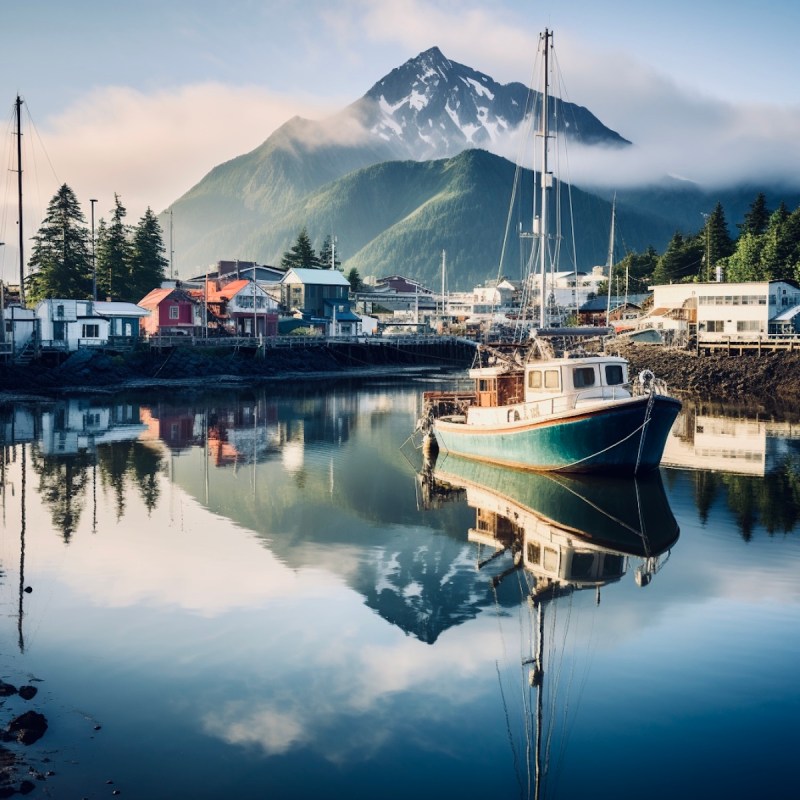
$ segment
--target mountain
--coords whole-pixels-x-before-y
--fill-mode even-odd
[[[381,273],[366,263],[365,240],[349,241],[350,225],[341,216],[354,216],[334,195],[335,183],[352,174],[356,183],[364,178],[355,174],[364,168],[409,160],[422,161],[456,155],[467,149],[500,146],[537,106],[537,96],[519,83],[499,84],[488,76],[446,58],[438,48],[430,48],[378,81],[361,99],[324,121],[291,118],[256,149],[213,168],[201,181],[173,204],[175,265],[181,275],[194,274],[223,257],[277,263],[305,223],[316,247],[331,232],[337,235],[346,269],[357,251],[365,254],[357,262],[363,275]],[[629,142],[603,124],[584,107],[555,100],[550,112],[570,121],[567,136],[591,145],[628,146]],[[390,180],[381,184],[373,219],[380,217],[380,207],[397,205],[394,193],[408,194],[410,187],[394,187]],[[506,203],[509,185],[493,187],[491,194],[474,187],[487,206]],[[376,173],[384,180],[408,173],[406,167],[399,166]],[[420,256],[398,250],[393,261],[400,267],[409,259],[416,261]],[[429,253],[440,251],[444,245],[433,241],[437,232],[431,229]],[[373,239],[385,232],[365,222],[354,227],[373,231]],[[463,268],[477,274],[486,265],[466,261]],[[313,214],[314,219],[302,219],[301,212]],[[327,210],[318,205],[324,197],[327,201]],[[449,212],[450,222],[458,222]]]
[[[499,84],[487,75],[450,60],[435,46],[388,73],[352,104],[324,121],[291,118],[256,149],[217,166],[173,205],[175,265],[181,276],[195,275],[222,258],[277,264],[305,226],[316,249],[329,234],[338,236],[337,253],[345,270],[355,267],[363,277],[402,273],[435,287],[440,282],[441,250],[447,251],[449,287],[461,291],[502,274],[518,277],[522,258],[518,236],[510,234],[504,249],[503,239],[515,166],[489,151],[508,151],[508,140],[541,109],[541,96],[519,83]],[[658,185],[617,191],[617,256],[652,246],[662,252],[676,229],[691,235],[703,228],[703,217],[721,201],[732,233],[760,189],[747,186],[714,193],[688,181],[666,180]],[[578,269],[606,263],[613,189],[584,190],[564,185],[561,197],[561,219],[570,220],[567,199],[571,191]],[[551,125],[566,121],[565,138],[598,151],[633,145],[583,107],[553,99]],[[517,209],[529,208],[533,175],[522,173]],[[791,209],[800,205],[800,194],[766,193],[771,209],[783,199]],[[565,226],[562,252],[569,268],[573,235]],[[530,217],[515,211],[512,228],[530,229]]]
[[[447,59],[435,46],[407,62],[376,83],[355,106],[370,133],[395,146],[398,156],[419,160],[452,156],[472,146],[491,150],[517,128],[535,108],[541,109],[541,93],[532,92],[522,83],[499,84],[487,75]],[[559,117],[568,120],[568,137],[590,145],[597,144],[622,146],[631,144],[614,131],[607,128],[585,108],[553,98],[550,107],[550,125],[553,130]]]
[[[466,290],[501,273],[512,278],[520,277],[520,239],[515,233],[520,223],[528,231],[534,178],[530,170],[522,170],[519,177],[520,188],[502,265],[500,261],[515,165],[484,150],[470,149],[452,158],[429,161],[386,162],[357,170],[312,192],[286,211],[281,221],[270,231],[258,230],[247,242],[254,249],[268,244],[259,237],[293,238],[304,224],[311,230],[332,230],[334,223],[339,241],[348,243],[347,268],[356,267],[361,275],[408,274],[431,286],[438,286],[441,279],[441,250],[447,252],[448,284],[452,290]],[[571,194],[572,209],[576,219],[575,244],[580,266],[604,264],[607,257],[611,212],[611,201],[572,187]],[[674,230],[670,222],[629,209],[618,226],[629,249],[645,250],[651,243],[667,243]],[[570,187],[561,187],[561,217],[569,221]],[[565,224],[562,252],[571,251],[572,235]]]

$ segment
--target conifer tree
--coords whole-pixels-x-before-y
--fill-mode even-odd
[[[89,233],[86,227],[86,221],[76,197],[71,188],[64,183],[51,200],[41,227],[33,238],[34,243],[29,264],[31,273],[27,279],[27,297],[32,303],[45,298],[88,299],[92,297],[92,278]]]
[[[153,289],[158,288],[165,277],[168,262],[164,255],[165,250],[162,237],[162,231],[157,218],[149,206],[139,222],[133,234],[129,300],[136,303]]]
[[[738,225],[741,234],[747,233],[751,233],[755,235],[760,235],[765,232],[770,219],[770,213],[767,207],[765,195],[762,191],[756,197],[744,217],[743,222]]]
[[[286,269],[295,268],[320,268],[320,260],[313,248],[306,229],[304,226],[298,235],[295,244],[283,255],[280,266]]]
[[[361,290],[363,286],[363,283],[356,267],[351,268],[346,277],[350,285],[350,290],[355,293]]]
[[[129,241],[129,232],[124,220],[127,212],[116,193],[110,223],[103,225],[98,237],[96,248],[97,282],[98,299],[131,299],[131,275],[132,247]]]
[[[763,236],[763,248],[761,254],[761,262],[764,279],[783,280],[794,280],[797,275],[798,260],[800,256],[800,210],[790,214],[783,203],[780,208],[770,218],[767,229]]]
[[[664,253],[659,259],[653,274],[653,283],[658,284],[680,282],[697,275],[702,262],[702,243],[698,237],[687,240],[680,232],[676,232],[673,236]]]
[[[717,263],[731,254],[734,248],[729,232],[722,205],[718,202],[711,214],[707,217],[704,229],[704,238],[703,242],[704,252],[703,259],[704,267],[701,280],[710,281],[715,280],[715,271]]]
[[[325,239],[322,246],[318,257],[321,269],[339,269],[341,265],[337,252],[334,247],[332,238],[329,234]]]

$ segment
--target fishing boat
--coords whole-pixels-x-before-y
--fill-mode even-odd
[[[657,468],[671,427],[682,405],[669,394],[666,385],[645,369],[632,381],[627,360],[604,352],[611,329],[547,327],[550,319],[546,278],[552,271],[550,243],[557,238],[548,234],[548,209],[554,180],[548,166],[549,120],[549,61],[553,33],[547,30],[540,36],[544,62],[540,131],[541,143],[541,199],[533,236],[537,239],[538,259],[532,255],[531,279],[540,279],[538,327],[505,346],[479,344],[470,377],[474,383],[472,391],[456,393],[427,392],[423,397],[423,411],[417,426],[428,441],[453,454],[517,468],[545,471],[636,474]],[[538,265],[539,275],[532,274]]]

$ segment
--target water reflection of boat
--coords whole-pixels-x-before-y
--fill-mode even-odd
[[[621,576],[626,556],[655,560],[673,545],[679,534],[677,523],[670,509],[659,473],[649,474],[641,478],[559,475],[514,470],[483,462],[447,455],[436,462],[422,480],[428,494],[445,493],[451,490],[466,490],[468,504],[476,509],[476,526],[468,532],[470,540],[494,550],[494,555],[510,550],[514,555],[514,564],[535,573],[543,582],[569,584],[575,589],[601,585]],[[643,582],[652,564],[641,573]]]
[[[479,551],[478,565],[495,587],[516,572],[527,596],[519,611],[530,618],[519,628],[527,640],[523,647],[523,675],[533,697],[524,701],[526,747],[518,748],[511,742],[516,769],[522,762],[518,755],[526,752],[525,775],[517,773],[522,796],[537,798],[544,797],[554,721],[544,722],[545,710],[555,710],[557,686],[562,672],[560,665],[553,665],[554,680],[545,703],[545,653],[564,655],[565,647],[545,649],[545,610],[559,599],[584,589],[595,589],[598,603],[600,587],[621,581],[634,557],[639,561],[635,574],[636,584],[646,586],[665,562],[680,533],[672,513],[658,471],[638,479],[568,476],[519,471],[449,455],[429,463],[420,475],[425,498],[430,504],[453,493],[466,493],[467,503],[476,510],[476,524],[468,533],[469,540],[490,551],[486,556]],[[495,567],[495,559],[503,555],[507,564]],[[501,679],[501,693],[506,703]]]

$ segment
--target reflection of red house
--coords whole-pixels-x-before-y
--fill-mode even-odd
[[[152,408],[142,407],[140,411],[141,422],[148,427],[148,438],[161,440],[170,450],[179,451],[202,444],[202,438],[195,433],[195,413],[191,411],[177,411],[170,408]]]
[[[149,312],[149,317],[143,318],[142,325],[147,335],[183,333],[190,334],[194,332],[197,309],[197,305],[190,295],[185,290],[174,288],[160,288],[152,291],[137,304]]]
[[[208,310],[209,325],[238,336],[264,335],[269,336],[277,335],[278,329],[277,302],[252,280],[240,279],[221,284],[218,280],[207,280],[205,292],[201,289],[191,290],[191,296],[202,306],[205,299]]]

